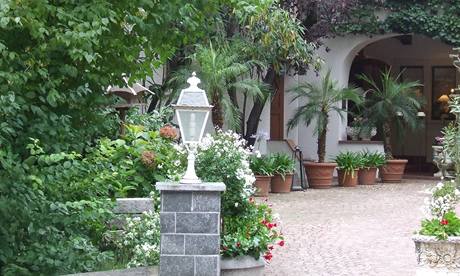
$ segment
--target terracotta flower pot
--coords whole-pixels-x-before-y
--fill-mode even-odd
[[[375,167],[371,167],[373,168],[364,168],[359,170],[358,175],[358,183],[361,185],[374,185],[376,182],[376,178],[377,168]]]
[[[255,196],[266,197],[267,197],[269,192],[272,176],[258,175],[256,175],[256,183],[255,181],[254,186],[256,189]]]
[[[338,169],[338,182],[340,186],[347,187],[353,187],[357,186],[358,182],[358,169],[354,170],[354,172],[352,173],[344,170]]]
[[[306,171],[309,187],[314,188],[322,189],[326,188],[330,188],[332,184],[333,174],[334,170],[337,165],[336,163],[324,163],[308,162],[304,162],[304,167]]]
[[[277,175],[273,176],[271,183],[271,192],[274,193],[288,193],[291,191],[291,187],[293,174],[287,174],[289,175],[285,175],[284,181],[283,178],[279,175]]]
[[[387,160],[386,164],[380,168],[380,175],[382,179],[382,182],[387,183],[397,183],[401,182],[405,167],[408,161],[409,160],[403,159],[396,159],[392,160]]]

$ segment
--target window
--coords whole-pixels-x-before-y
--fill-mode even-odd
[[[432,98],[431,102],[432,106],[431,118],[434,120],[449,119],[453,119],[453,115],[449,113],[448,100],[449,102],[449,96],[451,92],[456,86],[456,71],[455,67],[451,66],[432,66]]]

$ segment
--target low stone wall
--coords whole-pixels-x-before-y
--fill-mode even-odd
[[[235,258],[221,258],[221,276],[263,276],[264,272],[265,262],[260,258],[257,260],[250,256],[240,256]]]
[[[140,214],[147,211],[153,210],[153,199],[149,198],[117,198],[116,200],[116,204],[114,209],[114,213],[117,214]]]
[[[158,276],[158,269],[157,265],[152,267],[143,267],[124,269],[107,271],[95,272],[81,273],[65,275],[68,276]]]
[[[418,267],[417,270],[417,275],[460,275],[460,237],[450,237],[446,240],[439,240],[432,236],[415,235],[413,238],[415,244],[415,248]]]

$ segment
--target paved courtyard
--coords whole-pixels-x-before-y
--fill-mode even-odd
[[[344,188],[338,187],[327,190],[316,190],[310,189],[304,192],[293,192],[286,194],[271,195],[270,200],[275,211],[280,214],[283,226],[282,230],[286,240],[286,247],[276,249],[271,265],[267,269],[266,275],[281,275],[285,276],[298,275],[336,275],[403,276],[415,274],[415,260],[414,245],[411,239],[414,230],[418,229],[422,215],[422,209],[424,198],[428,195],[421,193],[436,183],[432,180],[406,180],[400,184],[380,184],[373,186],[361,186],[354,188]]]

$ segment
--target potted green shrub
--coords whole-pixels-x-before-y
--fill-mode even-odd
[[[362,164],[362,158],[360,154],[353,152],[348,151],[346,152],[341,152],[336,156],[335,161],[337,163],[338,179],[339,185],[345,187],[352,187],[357,186],[358,180],[358,171]]]
[[[254,186],[256,190],[254,195],[257,196],[267,197],[270,189],[271,181],[275,169],[275,165],[274,158],[270,156],[265,155],[260,157],[253,155],[250,160],[250,167],[255,176],[256,180]]]
[[[382,167],[386,162],[385,156],[383,153],[375,152],[363,151],[365,152],[360,153],[362,160],[362,165],[358,172],[358,183],[361,185],[371,185],[375,184],[377,175],[377,168]]]
[[[293,116],[288,122],[288,131],[297,126],[300,122],[304,122],[308,126],[315,123],[315,130],[314,134],[317,135],[317,148],[318,162],[305,162],[304,165],[310,187],[315,188],[329,188],[332,184],[333,173],[337,163],[325,162],[326,150],[326,138],[328,127],[329,117],[332,112],[336,112],[341,116],[345,110],[340,107],[340,103],[345,100],[350,100],[358,104],[362,103],[362,97],[359,89],[353,88],[338,88],[337,83],[330,79],[330,70],[321,81],[320,85],[309,83],[304,83],[290,91],[295,93],[293,101],[298,99],[305,100],[306,103],[296,109]]]
[[[291,191],[293,175],[295,168],[295,163],[293,159],[289,155],[282,153],[277,153],[272,156],[273,159],[274,173],[271,184],[271,192],[276,193],[287,193]]]
[[[377,83],[372,79],[364,75],[359,75],[359,78],[367,83],[372,88],[367,91],[364,109],[365,116],[373,122],[383,134],[384,149],[387,161],[380,171],[383,182],[400,182],[402,178],[407,161],[406,159],[395,159],[392,153],[391,141],[392,129],[394,125],[398,134],[402,136],[405,129],[415,129],[421,125],[417,114],[422,107],[423,99],[415,91],[417,87],[422,86],[417,82],[399,82],[400,74],[395,77],[391,76],[390,70],[381,73],[381,81]]]

